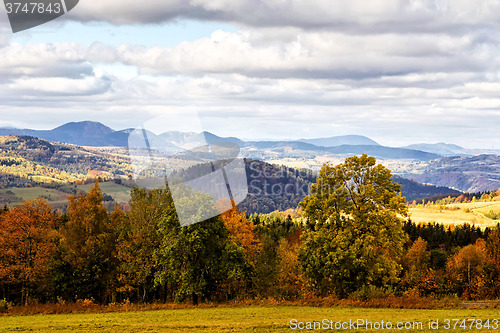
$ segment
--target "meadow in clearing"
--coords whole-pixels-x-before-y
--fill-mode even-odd
[[[29,331],[46,332],[88,332],[92,331],[109,332],[273,332],[309,331],[298,327],[307,327],[307,323],[320,322],[335,331],[335,323],[352,323],[360,320],[371,322],[372,328],[363,325],[353,326],[343,331],[358,332],[388,331],[387,326],[391,323],[395,328],[398,323],[406,326],[405,332],[434,332],[463,331],[486,332],[498,330],[500,325],[496,320],[500,320],[499,309],[448,309],[444,310],[400,309],[385,309],[342,307],[271,306],[248,306],[246,307],[226,307],[124,312],[88,314],[70,314],[23,316],[18,317],[10,316],[2,317],[0,321],[0,332],[25,332]],[[446,329],[446,319],[458,319],[455,329]],[[429,320],[438,321],[438,330],[429,329]],[[380,324],[386,329],[374,329]],[[466,323],[466,329],[459,326]],[[488,328],[484,327],[489,318]],[[454,326],[454,321],[450,321],[450,325]],[[482,320],[480,325],[478,319]]]

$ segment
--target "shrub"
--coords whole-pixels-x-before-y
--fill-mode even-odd
[[[7,312],[11,309],[13,305],[12,303],[5,300],[6,299],[1,299],[0,302],[0,312]]]

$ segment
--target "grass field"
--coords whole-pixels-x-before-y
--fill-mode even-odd
[[[407,328],[399,331],[410,332],[435,332],[464,331],[483,332],[498,331],[500,327],[493,329],[495,325],[494,319],[500,320],[500,312],[496,309],[466,309],[444,310],[347,308],[308,307],[301,306],[250,306],[244,307],[200,308],[131,312],[122,312],[94,314],[41,315],[17,317],[0,317],[0,332],[26,332],[30,331],[43,332],[87,332],[91,331],[108,332],[282,332],[305,331],[309,330],[291,329],[291,325],[295,328],[295,322],[291,323],[292,318],[302,323],[327,320],[329,325],[332,320],[334,331],[336,322],[355,322],[359,319],[371,322],[373,329],[361,325],[355,329],[343,329],[350,332],[368,332],[389,331],[375,328],[384,322],[385,327],[390,323],[395,327],[400,323],[408,323]],[[471,319],[467,322],[467,329],[459,328],[457,323],[457,330],[445,329],[445,319]],[[476,327],[469,328],[473,319],[490,320],[490,330]],[[439,329],[432,330],[428,328],[429,320],[435,321],[439,320]]]
[[[20,198],[24,201],[28,201],[42,197],[48,200],[49,204],[62,204],[67,203],[67,198],[69,194],[53,189],[48,189],[40,187],[33,187],[29,188],[14,188],[0,189],[0,194],[10,191],[14,193],[16,197]],[[104,193],[112,196],[117,202],[122,203],[128,202],[130,199],[130,188],[111,182],[99,183],[99,185]],[[80,185],[76,187],[83,191],[88,192],[93,184],[86,185]],[[19,201],[20,202],[9,202],[8,205],[15,206],[20,204],[23,202]],[[0,204],[4,204],[0,202]]]
[[[474,224],[483,228],[489,226],[494,226],[500,221],[489,218],[484,215],[493,212],[497,214],[500,213],[500,201],[494,201],[492,202],[477,202],[454,204],[450,204],[444,207],[448,209],[443,209],[436,205],[428,207],[413,207],[409,209],[411,220],[416,223],[429,222],[434,222],[446,225],[454,225],[466,223]]]
[[[49,189],[38,187],[34,187],[30,188],[16,188],[0,189],[0,193],[4,193],[10,191],[14,193],[16,197],[22,198],[24,201],[28,201],[36,199],[40,197],[46,198],[52,204],[58,203],[62,203],[66,202],[68,194],[63,192],[58,191],[53,189]],[[13,202],[9,205],[18,205],[23,202]]]
[[[130,193],[131,189],[125,186],[117,184],[114,182],[104,182],[99,184],[100,189],[101,187],[102,192],[111,196],[115,199],[114,200],[120,203],[124,203],[130,201]],[[81,185],[77,186],[77,188],[83,191],[88,192],[90,191],[90,187],[95,185],[91,184]]]

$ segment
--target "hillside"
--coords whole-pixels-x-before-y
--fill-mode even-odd
[[[429,144],[425,143],[415,144],[409,145],[401,148],[424,151],[440,155],[447,157],[452,156],[470,156],[486,154],[499,154],[499,150],[477,149],[466,149],[457,145],[440,142],[439,143]]]
[[[378,143],[371,139],[365,136],[357,135],[347,135],[343,136],[336,136],[328,138],[306,139],[301,139],[297,141],[312,144],[317,146],[330,147],[344,145],[379,145]]]
[[[418,166],[411,173],[400,173],[402,177],[413,179],[421,183],[428,183],[440,186],[452,187],[470,193],[495,190],[500,188],[500,156],[496,155],[478,155],[480,156],[464,157],[456,156],[443,158],[431,161],[424,165]]]
[[[48,142],[44,140],[26,136],[9,136],[0,138],[0,179],[2,186],[11,188],[31,186],[35,186],[32,190],[4,192],[0,197],[0,204],[15,204],[33,198],[33,193],[46,193],[39,187],[50,188],[58,192],[50,192],[51,200],[60,202],[65,194],[74,194],[75,188],[69,185],[82,182],[87,179],[96,177],[126,180],[133,175],[127,151],[122,148],[94,148]],[[238,206],[249,213],[259,212],[266,213],[278,210],[284,211],[290,208],[296,208],[298,204],[308,193],[311,183],[316,180],[316,174],[313,170],[292,168],[250,159],[246,159],[246,169],[248,182],[249,196]],[[402,184],[402,193],[409,201],[439,194],[456,193],[449,188],[420,185],[416,182],[394,176],[394,180]],[[116,202],[126,202],[128,190],[120,186],[116,186],[106,189]],[[194,161],[182,160],[186,168],[195,163]],[[84,190],[88,187],[79,187],[77,189]],[[61,184],[55,187],[50,184]],[[307,143],[297,143],[303,145]]]
[[[127,153],[124,149],[110,151],[94,148],[83,148],[78,146],[58,143],[49,143],[48,141],[32,137],[12,135],[14,136],[0,137],[0,177],[3,185],[16,186],[28,184],[35,185],[42,183],[50,183],[54,182],[69,183],[99,176],[109,178],[125,178],[132,173]]]

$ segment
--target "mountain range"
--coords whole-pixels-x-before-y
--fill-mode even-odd
[[[287,147],[294,149],[315,152],[322,152],[334,154],[357,154],[366,153],[376,157],[390,159],[411,159],[423,161],[433,160],[442,156],[470,156],[482,153],[491,153],[491,151],[471,151],[458,146],[441,143],[435,144],[417,144],[404,147],[386,147],[365,136],[355,135],[336,136],[327,138],[307,139],[301,139],[293,141],[246,141],[233,137],[221,137],[209,132],[198,133],[173,131],[157,134],[148,131],[147,134],[150,141],[162,146],[169,147],[173,150],[189,149],[206,143],[223,142],[235,144],[243,148],[276,149]],[[129,136],[133,129],[127,129],[116,131],[98,122],[84,121],[80,122],[71,122],[50,130],[41,130],[6,128],[0,128],[0,136],[15,135],[27,135],[51,141],[86,146],[92,146],[96,147],[103,146],[128,147]]]
[[[221,137],[209,132],[200,133],[172,131],[157,134],[149,131],[145,131],[138,134],[146,134],[151,147],[161,147],[163,151],[180,152],[190,152],[194,148],[206,145],[206,143],[224,143],[237,145],[242,157],[291,166],[310,168],[317,171],[326,161],[342,161],[345,157],[365,153],[376,158],[392,170],[394,174],[423,183],[444,186],[467,192],[489,191],[500,188],[500,151],[475,149],[466,149],[456,145],[443,143],[429,144],[415,144],[403,147],[389,147],[381,145],[367,137],[358,135],[335,136],[326,138],[272,141],[245,141],[235,137]],[[88,147],[114,147],[125,151],[129,146],[129,138],[134,129],[127,129],[116,131],[98,122],[86,121],[68,123],[51,130],[41,130],[6,128],[0,128],[0,136],[19,135],[31,136],[49,141]]]

